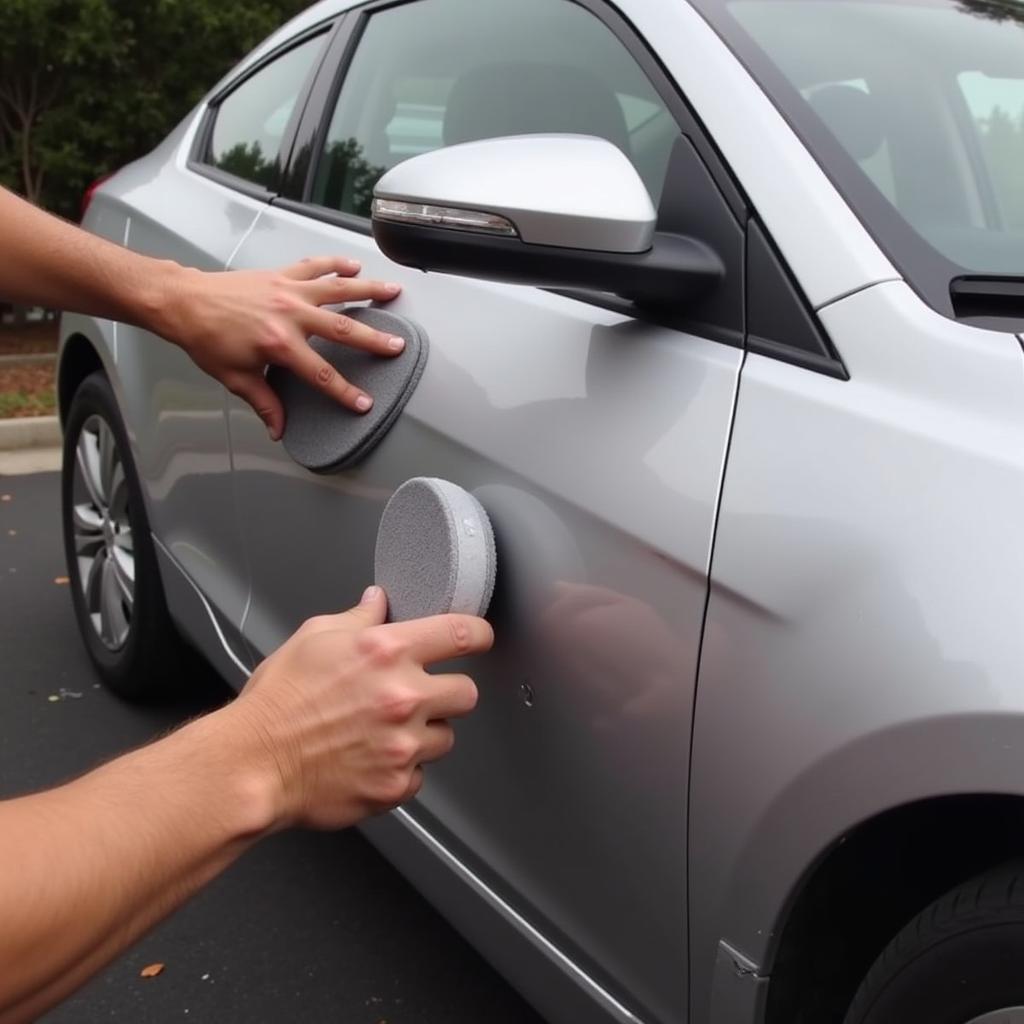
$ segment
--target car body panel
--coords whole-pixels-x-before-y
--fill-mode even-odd
[[[887,282],[823,309],[822,319],[850,368],[850,382],[835,381],[751,354],[745,365],[720,514],[694,731],[691,824],[691,905],[694,1020],[728,1021],[710,1006],[710,982],[719,939],[725,939],[768,975],[784,911],[804,872],[851,827],[887,809],[928,797],[964,793],[1021,793],[1020,750],[1024,741],[1024,630],[1024,548],[1019,527],[1024,493],[1024,356],[1017,336],[955,324],[929,309],[904,284]]]
[[[366,832],[553,1021],[759,1022],[786,909],[812,865],[859,822],[913,800],[959,792],[1024,793],[1020,782],[1023,559],[1019,536],[1024,443],[1021,340],[941,318],[907,287],[770,100],[700,15],[682,0],[624,0],[616,7],[655,48],[736,177],[848,369],[849,381],[626,317],[563,295],[411,271],[387,262],[369,237],[251,199],[186,168],[200,107],[162,146],[97,191],[87,226],[134,247],[209,268],[271,266],[322,252],[362,258],[365,276],[399,280],[405,292],[389,309],[419,322],[433,347],[420,387],[378,450],[357,470],[316,478],[290,461],[246,405],[203,378],[181,353],[119,325],[65,316],[61,337],[81,332],[102,351],[140,463],[173,615],[234,685],[307,615],[350,605],[371,577],[375,522],[393,488],[412,475],[442,475],[480,492],[499,534],[498,648],[470,667],[481,683],[481,709],[459,727],[459,744],[412,808],[367,825]],[[225,82],[278,45],[354,4],[329,0],[305,11],[246,58]],[[558,602],[566,583],[580,602]]]
[[[295,465],[245,406],[232,403],[231,432],[239,506],[261,512],[244,518],[254,591],[244,630],[261,654],[281,643],[307,615],[352,604],[372,577],[375,532],[384,503],[403,480],[420,475],[445,477],[477,493],[495,525],[501,563],[491,616],[500,640],[494,653],[469,665],[482,692],[480,707],[459,729],[457,751],[434,768],[411,813],[489,878],[540,928],[564,936],[567,945],[647,1008],[650,1019],[669,1021],[684,1013],[686,752],[711,536],[741,351],[638,321],[563,295],[396,268],[383,258],[369,237],[273,208],[260,220],[237,254],[234,265],[246,268],[339,249],[362,260],[365,276],[398,279],[405,290],[387,309],[415,320],[430,337],[430,354],[419,386],[390,434],[362,465],[338,474],[318,477]],[[648,865],[643,878],[621,869],[624,836]]]

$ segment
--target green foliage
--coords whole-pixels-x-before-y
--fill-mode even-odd
[[[0,0],[0,182],[65,216],[75,217],[82,193],[90,181],[144,154],[159,142],[217,80],[274,28],[306,6],[309,0]]]
[[[0,391],[0,419],[24,416],[33,416],[50,415],[56,411],[56,395],[52,388],[35,394],[24,390]]]
[[[323,161],[318,169],[317,178],[314,188],[317,200],[321,205],[366,217],[370,215],[374,186],[385,171],[387,167],[372,165],[364,158],[362,145],[353,137],[328,143],[324,151]]]
[[[256,141],[249,145],[241,141],[220,156],[215,162],[217,167],[246,180],[263,185],[268,188],[272,187],[279,172],[277,161],[269,161],[264,157],[260,143]]]
[[[966,12],[999,21],[1013,20],[1024,23],[1024,4],[1019,0],[960,0],[957,6]]]

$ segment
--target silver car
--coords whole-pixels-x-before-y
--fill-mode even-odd
[[[471,665],[482,700],[416,802],[366,826],[366,834],[553,1023],[990,1024],[1024,1021],[1024,120],[1024,6],[1004,0],[324,0],[281,29],[229,74],[158,148],[99,187],[87,212],[88,229],[144,252],[204,268],[268,268],[320,253],[359,257],[367,276],[400,281],[403,295],[386,308],[430,338],[425,372],[368,445],[336,472],[311,472],[273,442],[252,410],[198,370],[181,351],[126,325],[70,314],[63,319],[58,398],[65,428],[64,517],[75,605],[87,649],[112,687],[135,696],[172,682],[185,648],[198,649],[234,686],[309,615],[350,605],[373,575],[374,532],[388,497],[411,476],[447,477],[480,497],[499,538],[494,652]]]

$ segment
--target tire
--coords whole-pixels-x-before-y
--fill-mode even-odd
[[[994,869],[950,891],[919,914],[892,941],[867,973],[846,1015],[845,1024],[1024,1024],[1024,862],[1015,862]]]
[[[185,689],[182,681],[189,678],[188,663],[193,656],[179,636],[167,608],[141,490],[126,433],[111,386],[103,373],[95,372],[81,383],[71,402],[64,435],[62,469],[62,522],[70,589],[79,630],[89,656],[104,684],[121,697],[135,701],[157,699]]]

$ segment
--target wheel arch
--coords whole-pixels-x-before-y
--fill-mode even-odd
[[[1024,796],[980,792],[923,799],[897,806],[868,819],[834,841],[804,872],[783,908],[777,926],[763,1024],[839,1024],[863,976],[882,949],[905,924],[940,895],[973,876],[1014,857],[1024,856]]]
[[[84,334],[77,332],[69,335],[62,345],[57,375],[57,388],[58,410],[61,426],[65,427],[73,396],[82,382],[93,372],[100,371],[106,372],[106,368],[97,348]]]

